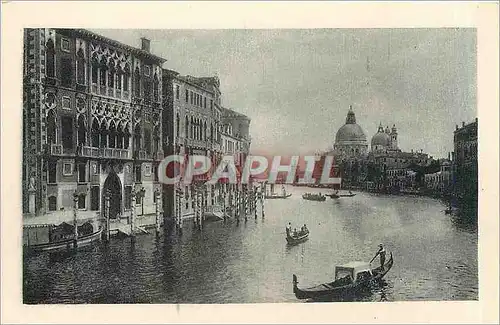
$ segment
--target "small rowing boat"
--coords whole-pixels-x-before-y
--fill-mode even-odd
[[[288,198],[292,196],[291,192],[290,194],[285,194],[281,195],[275,194],[267,195],[266,194],[265,199],[284,199]]]
[[[286,228],[286,241],[289,245],[293,245],[298,244],[305,241],[309,238],[309,229],[305,228],[305,224],[301,231],[298,231],[296,234],[292,233],[291,228]]]
[[[287,242],[289,245],[294,245],[303,242],[308,239],[309,234],[309,230],[303,231],[298,232],[296,236],[292,235],[287,229],[287,234],[286,238]]]

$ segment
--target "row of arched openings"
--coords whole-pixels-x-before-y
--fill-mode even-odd
[[[98,148],[110,148],[129,149],[131,136],[129,128],[129,124],[119,124],[112,120],[109,124],[104,120],[100,122],[94,117],[90,131],[90,146]],[[153,132],[148,128],[144,128],[144,133],[139,123],[134,129],[134,148],[143,148],[149,154],[155,152],[159,149],[160,141],[158,126],[154,127]],[[58,131],[55,113],[51,109],[47,116],[47,143],[52,144],[57,143],[57,133]],[[87,146],[87,125],[83,115],[79,115],[76,120],[77,132],[77,146]],[[62,138],[67,137],[67,134],[62,134]]]
[[[205,141],[209,140],[214,139],[214,133],[215,127],[213,122],[211,126],[207,125],[206,121],[202,121],[201,119],[185,116],[185,122],[184,137],[193,139]],[[181,126],[179,113],[176,116],[176,134],[178,138],[180,136],[180,132]],[[208,134],[208,129],[210,130]]]
[[[99,58],[95,52],[91,59],[91,83],[110,89],[115,89],[119,91],[130,91],[130,85],[131,69],[128,63],[123,66],[110,57]],[[151,97],[151,91],[155,101],[159,100],[159,87],[160,83],[158,75],[156,71],[152,79],[145,77],[141,87],[141,83],[142,79],[139,67],[136,67],[134,74],[134,92],[135,96],[140,97],[142,88],[146,98]],[[47,77],[55,78],[55,70],[56,66],[55,53],[55,46],[53,40],[49,39],[46,44],[46,73]],[[76,54],[77,83],[84,85],[86,84],[86,62],[84,52],[81,47]]]

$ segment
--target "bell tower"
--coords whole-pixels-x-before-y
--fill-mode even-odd
[[[395,126],[395,124],[393,124],[393,125],[390,136],[391,136],[391,147],[393,150],[397,150],[398,149],[397,138],[397,130]]]

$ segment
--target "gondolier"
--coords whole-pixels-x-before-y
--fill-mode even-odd
[[[386,252],[384,248],[382,243],[379,244],[379,249],[373,258],[372,261],[378,256],[380,256],[380,262],[382,269],[384,266],[386,256]]]

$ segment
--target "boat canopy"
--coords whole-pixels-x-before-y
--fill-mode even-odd
[[[349,275],[354,279],[357,273],[359,273],[365,271],[370,271],[371,273],[371,268],[369,263],[366,262],[354,261],[343,265],[335,267],[335,278],[337,279],[346,276],[347,274]]]

